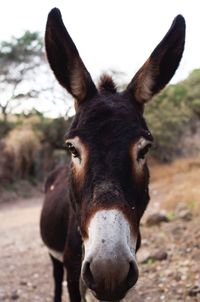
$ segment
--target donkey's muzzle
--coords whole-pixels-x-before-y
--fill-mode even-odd
[[[82,278],[86,285],[92,290],[94,294],[99,300],[108,301],[116,301],[122,299],[128,290],[137,282],[138,276],[138,270],[135,258],[135,253],[137,237],[132,230],[129,222],[124,214],[119,209],[109,209],[107,210],[100,210],[95,213],[88,223],[88,236],[84,241],[85,255],[82,267]]]
[[[134,260],[130,262],[125,260],[125,259],[117,261],[106,260],[102,261],[95,259],[94,261],[92,258],[90,262],[85,262],[82,271],[82,277],[87,286],[92,290],[97,299],[107,301],[114,301],[121,300],[125,295],[130,288],[137,282],[138,276],[138,269],[136,264]]]

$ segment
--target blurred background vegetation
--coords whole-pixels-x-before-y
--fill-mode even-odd
[[[43,43],[39,33],[26,31],[20,38],[13,38],[9,41],[0,42],[0,161],[0,186],[6,188],[24,179],[34,185],[43,181],[48,172],[58,164],[62,164],[68,159],[63,147],[63,137],[72,119],[68,114],[67,96],[62,92],[58,92],[55,81],[48,77],[50,73],[45,59]],[[197,156],[200,152],[200,146],[199,142],[200,136],[200,69],[196,69],[184,80],[174,85],[170,85],[147,105],[145,111],[145,116],[155,139],[155,145],[150,156],[162,162],[172,162],[175,158]],[[56,110],[60,99],[67,108],[55,118],[49,117],[45,110],[51,102]],[[44,110],[39,110],[33,107],[36,101],[42,103]],[[118,82],[124,82],[120,78],[120,72],[115,72],[118,76]]]

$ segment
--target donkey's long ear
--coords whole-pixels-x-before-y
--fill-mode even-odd
[[[170,80],[173,76],[178,66],[181,59],[184,48],[185,36],[185,22],[184,18],[179,14],[174,20],[169,30],[163,39],[153,51],[149,58],[136,74],[128,86],[126,90],[130,91],[134,98],[141,103],[144,103],[150,100],[152,96],[160,91]]]
[[[50,11],[48,16],[46,28],[45,38],[45,42],[47,57],[50,65],[57,79],[62,86],[67,89],[70,94],[74,96],[78,103],[78,104],[88,98],[92,97],[97,91],[95,86],[88,71],[87,70],[80,57],[77,49],[66,29],[63,23],[62,18],[60,11],[56,7]]]

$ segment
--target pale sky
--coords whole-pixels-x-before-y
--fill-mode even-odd
[[[65,24],[77,47],[91,75],[95,78],[102,72],[112,68],[126,73],[130,79],[138,69],[142,65],[156,45],[162,38],[170,26],[173,19],[176,15],[180,13],[185,17],[187,26],[187,34],[185,51],[181,65],[175,77],[174,81],[184,78],[194,68],[200,67],[200,2],[197,0],[142,0],[138,1],[130,0],[56,0],[5,0],[7,1],[0,0],[0,40],[6,40],[12,35],[21,35],[23,31],[28,29],[33,31],[38,30],[43,34],[44,32],[47,15],[50,9],[56,6],[61,10]]]
[[[0,0],[0,41],[8,39],[11,35],[18,36],[23,34],[24,30],[39,31],[44,34],[46,19],[51,8],[58,7],[61,11],[65,25],[74,41],[85,64],[95,81],[102,72],[112,69],[123,72],[127,75],[126,79],[128,82],[144,62],[163,37],[169,28],[175,16],[180,13],[185,17],[187,29],[185,52],[180,67],[172,81],[175,82],[185,78],[192,69],[200,67],[200,2],[196,0],[122,0],[34,0]]]

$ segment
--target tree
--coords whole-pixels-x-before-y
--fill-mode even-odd
[[[187,90],[186,101],[189,107],[191,108],[198,119],[200,118],[200,89],[199,91],[200,83],[200,69],[194,69],[188,77],[184,82],[184,84]]]
[[[39,91],[35,89],[30,80],[34,78],[33,74],[36,69],[40,68],[44,60],[43,42],[38,32],[34,32],[26,31],[20,38],[12,37],[10,41],[5,41],[0,43],[0,92],[1,90],[0,99],[0,107],[4,122],[5,120],[6,122],[8,113],[12,112],[12,110],[18,106],[22,99],[28,98],[32,98],[37,97]]]

